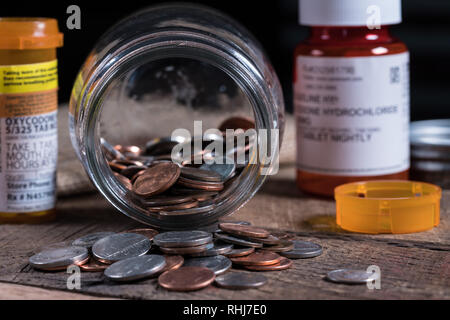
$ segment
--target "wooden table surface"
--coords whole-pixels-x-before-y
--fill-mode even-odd
[[[56,243],[66,242],[86,234],[99,231],[124,231],[140,225],[116,211],[99,194],[60,199],[58,205],[58,216],[55,221],[36,225],[0,225],[0,299],[18,298],[41,299],[77,299],[118,298],[156,299],[370,299],[450,299],[450,219],[449,214],[450,191],[444,191],[443,195],[440,225],[435,229],[421,233],[401,235],[369,235],[350,233],[340,230],[335,223],[335,201],[308,197],[297,191],[294,179],[294,166],[284,165],[279,174],[269,179],[260,192],[232,218],[250,221],[256,226],[293,232],[298,239],[315,241],[323,246],[324,252],[321,256],[311,259],[295,260],[292,269],[279,272],[265,272],[270,282],[262,288],[243,291],[232,291],[211,286],[201,291],[186,293],[169,292],[157,286],[156,280],[152,279],[132,284],[110,284],[103,281],[101,273],[81,273],[81,290],[67,290],[68,273],[62,272],[42,272],[33,270],[28,264],[28,259],[37,249]],[[341,268],[352,268],[365,269],[372,264],[381,268],[381,290],[370,290],[365,286],[355,286],[331,283],[323,279],[329,270]]]

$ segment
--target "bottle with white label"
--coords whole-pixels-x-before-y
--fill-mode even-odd
[[[349,182],[378,179],[407,179],[409,171],[409,54],[405,45],[390,34],[389,25],[401,23],[401,0],[300,0],[300,23],[311,27],[310,37],[297,46],[295,53],[294,82],[294,108],[297,132],[297,182],[300,189],[306,192],[328,196],[332,195],[336,186]]]

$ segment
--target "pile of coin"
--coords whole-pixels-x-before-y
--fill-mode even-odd
[[[247,222],[222,222],[214,234],[203,230],[159,232],[151,228],[136,229],[121,233],[101,232],[84,236],[73,241],[70,246],[64,247],[48,248],[32,256],[29,260],[30,265],[37,269],[49,271],[62,270],[73,264],[78,265],[83,271],[90,272],[104,271],[104,278],[116,282],[128,282],[158,276],[159,285],[169,290],[184,291],[197,290],[206,287],[215,282],[217,286],[230,289],[240,289],[257,288],[267,283],[267,278],[261,274],[238,271],[243,268],[252,271],[268,271],[285,270],[293,264],[289,258],[309,258],[319,255],[322,251],[321,246],[310,242],[281,239],[260,228],[253,227]],[[232,266],[236,267],[236,271],[228,272]]]
[[[117,145],[113,146],[102,138],[101,145],[109,165],[115,176],[123,186],[137,196],[148,214],[158,214],[162,216],[191,215],[209,212],[214,209],[216,205],[229,196],[239,182],[239,176],[244,167],[248,165],[250,145],[254,140],[240,131],[230,136],[226,134],[226,129],[236,129],[246,130],[254,127],[254,121],[244,118],[234,117],[224,121],[219,127],[222,133],[215,135],[209,135],[206,141],[202,138],[195,138],[188,140],[181,137],[166,137],[153,139],[148,142],[145,147]],[[191,147],[192,153],[185,160],[173,161],[172,156],[173,147],[183,144],[193,145],[197,142],[201,147],[201,151]],[[206,150],[206,144],[212,141],[218,141],[223,143],[225,152],[218,154]],[[200,164],[193,164],[195,157],[200,159]],[[239,148],[238,141],[243,140],[245,145]],[[239,135],[243,135],[243,138],[239,140]],[[238,162],[242,157],[243,163]]]

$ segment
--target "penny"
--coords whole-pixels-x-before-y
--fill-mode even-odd
[[[187,209],[194,208],[198,206],[199,202],[195,200],[191,201],[178,204],[150,207],[146,209],[150,212],[158,213],[161,211],[165,211],[163,212],[182,210]]]
[[[214,172],[218,174],[221,178],[222,181],[226,181],[231,178],[234,174],[236,169],[236,165],[233,159],[225,157],[224,157],[221,162],[221,163],[204,164],[200,166],[200,169],[202,169],[205,171]]]
[[[173,196],[159,195],[161,196],[157,196],[146,199],[142,199],[142,203],[146,206],[154,207],[158,206],[162,206],[173,205],[188,202],[196,198],[191,197],[193,196],[185,195],[177,196]]]
[[[208,170],[203,170],[198,168],[192,167],[183,167],[181,170],[181,176],[189,179],[196,180],[214,182],[222,182],[222,178],[221,174]]]
[[[109,265],[101,263],[96,260],[92,258],[90,258],[88,262],[86,264],[80,265],[81,270],[88,272],[97,272],[105,270]]]
[[[254,271],[279,271],[288,269],[292,266],[293,262],[290,259],[282,257],[282,259],[278,263],[270,265],[248,265],[244,266],[245,268],[246,269]]]
[[[161,247],[190,247],[197,246],[209,243],[212,241],[212,234],[204,231],[192,230],[194,231],[173,231],[161,233],[155,236],[153,240],[155,244]]]
[[[108,164],[111,169],[112,170],[118,173],[119,173],[123,170],[127,168],[127,166],[122,164],[117,163],[113,161],[109,161],[111,162],[108,162]]]
[[[114,172],[115,177],[119,180],[119,182],[123,184],[127,190],[132,190],[132,184],[130,180],[126,177],[116,172]]]
[[[207,243],[209,244],[198,245],[200,246],[186,247],[159,247],[159,249],[163,252],[167,254],[174,254],[181,255],[197,253],[205,251],[214,247],[212,243]]]
[[[147,166],[143,166],[131,165],[122,170],[121,170],[120,174],[123,176],[128,177],[126,178],[130,179],[140,172],[147,169],[148,168]]]
[[[83,236],[77,239],[72,242],[72,246],[76,246],[83,247],[90,249],[96,241],[97,241],[103,238],[114,234],[114,232],[96,232],[98,233],[94,233]]]
[[[200,203],[199,206],[200,207],[181,210],[171,211],[161,211],[159,212],[160,216],[169,216],[188,215],[194,215],[208,212],[212,211],[215,207],[215,205],[213,204],[208,204]]]
[[[377,280],[379,278],[379,274],[365,271],[366,270],[340,269],[329,272],[327,275],[327,279],[333,282],[339,283],[354,284],[365,284],[365,283]]]
[[[261,243],[267,245],[275,245],[280,243],[281,241],[280,239],[272,235],[270,235],[266,238],[262,238],[246,237],[242,237],[246,240],[250,240],[249,241]]]
[[[279,253],[284,256],[292,259],[309,258],[320,256],[323,252],[322,246],[318,244],[312,242],[306,241],[301,241],[295,240],[293,241],[294,245],[294,248],[289,251]]]
[[[165,268],[166,264],[165,258],[160,255],[142,255],[144,256],[133,257],[129,258],[116,262],[108,267],[105,271],[104,274],[107,279],[120,282],[137,280],[150,277],[157,274]]]
[[[159,194],[165,191],[171,187],[177,180],[179,176],[181,171],[179,166],[173,163],[169,162],[165,162],[163,163],[159,163],[152,166],[145,170],[143,174],[138,177],[135,181],[133,185],[133,190],[138,196],[148,197]]]
[[[262,229],[251,226],[244,225],[232,223],[220,223],[219,228],[225,232],[233,235],[249,237],[256,238],[266,238],[271,234],[266,230]]]
[[[198,181],[184,178],[180,177],[177,182],[177,186],[178,185],[190,188],[195,189],[210,191],[221,191],[223,188],[223,183],[215,182],[210,182]]]
[[[93,245],[92,250],[93,256],[99,261],[108,264],[131,257],[141,256],[147,253],[151,247],[151,242],[145,235],[130,233],[119,233],[121,234],[116,234],[100,239]]]
[[[251,247],[242,247],[240,248],[235,246],[230,252],[224,253],[224,255],[230,258],[236,257],[240,257],[249,255],[255,251],[255,248]]]
[[[290,251],[294,249],[294,244],[292,241],[286,240],[280,240],[280,241],[278,244],[274,245],[264,245],[261,249],[263,250],[277,252],[285,252]]]
[[[206,287],[210,285],[214,280],[215,276],[214,272],[207,268],[194,266],[188,267],[184,266],[178,269],[167,271],[160,275],[158,279],[158,282],[160,286],[169,290],[178,291],[192,291],[201,289]]]
[[[196,257],[206,257],[220,255],[230,252],[233,248],[233,244],[226,243],[219,240],[217,240],[213,242],[213,247],[202,252],[198,253],[191,254],[191,256]]]
[[[191,195],[192,198],[198,201],[204,201],[212,199],[212,198],[218,194],[218,192],[213,192],[203,191],[205,192],[200,192],[192,194]]]
[[[232,272],[216,277],[215,282],[218,286],[223,288],[230,289],[239,290],[257,288],[265,285],[268,281],[266,277],[260,274],[256,274],[247,272]]]
[[[152,240],[156,234],[157,235],[159,233],[158,231],[150,228],[142,228],[138,229],[135,229],[124,232],[122,233],[131,233],[140,234],[146,237],[150,240]]]
[[[209,269],[213,271],[217,275],[222,274],[232,267],[232,262],[227,257],[220,255],[216,255],[218,256],[205,257],[191,258],[185,259],[184,266],[188,267],[191,266],[204,267]]]
[[[231,117],[225,120],[220,124],[219,129],[221,131],[226,131],[226,129],[231,129],[235,130],[240,129],[244,130],[253,129],[255,128],[255,124],[253,120],[252,119],[238,116],[234,116],[236,117]]]
[[[278,263],[281,261],[282,257],[276,253],[272,252],[262,251],[255,251],[255,252],[247,256],[241,257],[231,258],[231,260],[234,264],[243,265],[270,265]]]
[[[29,264],[34,268],[38,269],[51,271],[56,270],[61,270],[65,269],[70,265],[75,264],[79,265],[80,264],[86,263],[89,257],[88,249],[84,247],[70,246],[69,247],[65,247],[46,250],[40,252],[34,255],[29,258]]]
[[[225,234],[221,232],[215,232],[215,237],[225,242],[247,247],[262,248],[264,244],[249,241]]]
[[[165,255],[166,263],[166,265],[163,271],[175,270],[179,268],[183,265],[184,261],[184,259],[182,256],[178,255]]]
[[[126,159],[126,158],[122,153],[117,150],[103,138],[100,138],[100,143],[101,145],[103,150],[110,159]]]
[[[142,151],[138,146],[127,146],[117,145],[113,148],[120,152],[125,156],[128,157],[133,156],[137,157],[141,155]]]

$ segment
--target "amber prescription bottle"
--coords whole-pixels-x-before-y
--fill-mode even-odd
[[[405,44],[391,36],[388,25],[401,23],[401,0],[299,0],[300,24],[311,27],[310,36],[295,49],[294,90],[294,104],[297,132],[297,185],[306,192],[332,197],[335,186],[350,182],[375,179],[408,179],[409,164],[409,54]]]
[[[15,222],[36,222],[48,219],[54,215],[55,201],[57,153],[57,92],[58,86],[56,48],[62,46],[63,36],[58,30],[56,19],[38,18],[0,18],[0,222],[6,223]]]

